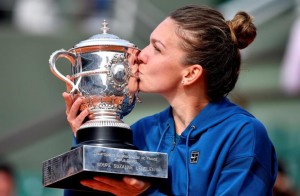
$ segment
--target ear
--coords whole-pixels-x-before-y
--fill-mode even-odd
[[[185,69],[184,69],[183,73],[182,84],[185,85],[189,85],[194,83],[200,78],[203,76],[203,70],[202,66],[198,64],[195,64],[190,66]]]

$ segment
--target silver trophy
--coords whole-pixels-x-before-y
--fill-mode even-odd
[[[47,187],[81,190],[90,190],[79,184],[80,180],[90,178],[97,175],[109,175],[113,176],[128,175],[151,178],[167,178],[167,155],[164,153],[141,151],[137,150],[132,143],[132,133],[129,126],[122,121],[123,116],[129,114],[138,100],[138,83],[135,74],[137,70],[137,57],[139,50],[135,45],[114,35],[108,33],[107,23],[103,21],[101,29],[103,33],[95,35],[88,39],[80,42],[67,51],[63,49],[56,51],[50,56],[49,63],[52,73],[60,79],[69,84],[73,89],[69,92],[75,97],[80,97],[84,100],[80,108],[80,112],[88,108],[90,115],[77,132],[76,139],[77,146],[65,153],[48,160],[43,163],[43,185]],[[70,61],[72,73],[68,78],[60,73],[56,67],[56,61],[60,58],[65,58]]]

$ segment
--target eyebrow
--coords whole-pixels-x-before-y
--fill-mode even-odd
[[[153,43],[158,43],[161,44],[166,50],[166,47],[161,41],[154,38],[153,39],[152,37],[150,41]]]

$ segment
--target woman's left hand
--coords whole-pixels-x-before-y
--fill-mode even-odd
[[[150,183],[145,181],[139,180],[135,178],[124,176],[123,179],[119,180],[112,178],[101,176],[97,177],[93,177],[95,178],[91,180],[82,180],[79,182],[83,185],[93,189],[96,190],[109,192],[114,194],[117,196],[135,196],[140,194],[147,190],[150,186]]]

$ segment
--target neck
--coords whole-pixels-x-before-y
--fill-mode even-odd
[[[181,102],[183,103],[175,103],[171,105],[172,107],[172,112],[175,124],[176,133],[179,135],[181,135],[181,134],[192,121],[202,110],[208,103],[208,100],[204,99],[194,99],[196,100],[186,99],[188,100]]]
[[[182,85],[177,88],[172,90],[168,92],[160,93],[168,102],[171,105],[175,124],[176,133],[179,135],[183,132],[190,123],[209,102],[208,97],[207,99],[206,92],[204,83],[201,79],[197,85],[197,83],[189,85]]]

